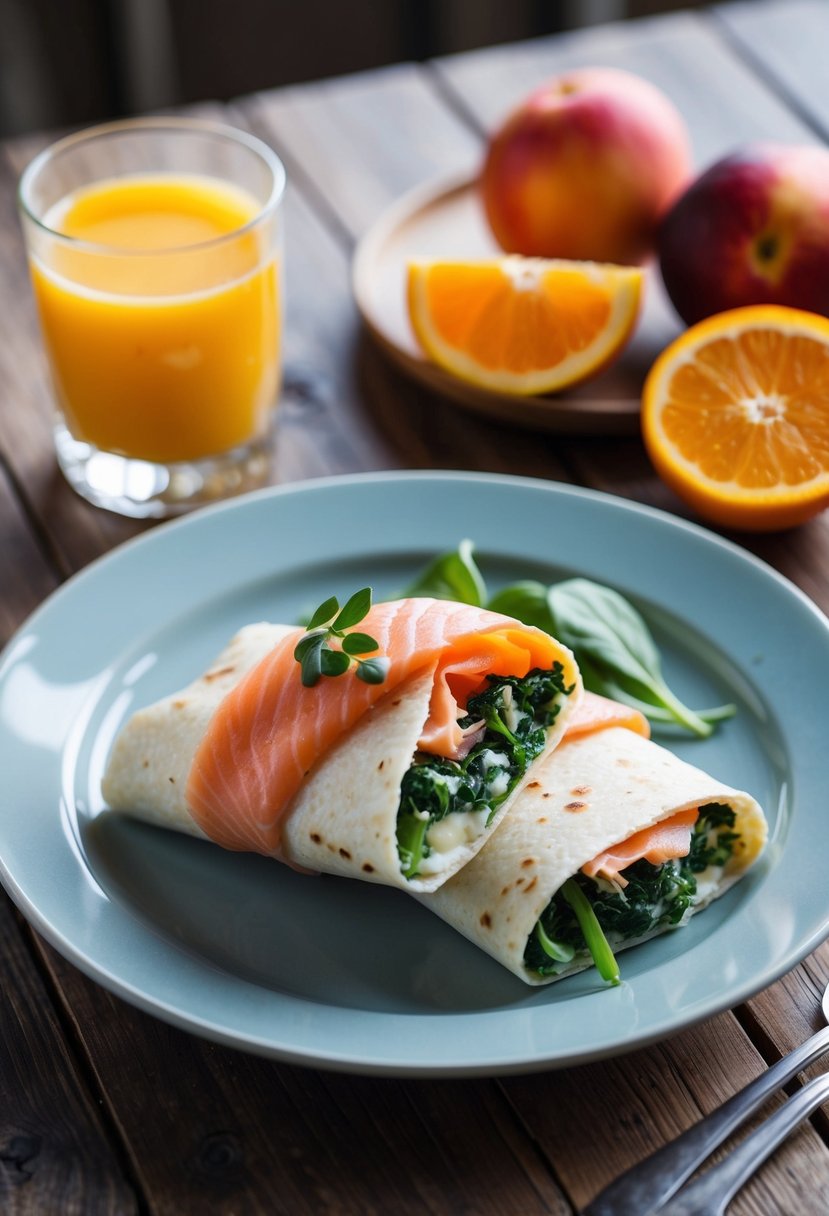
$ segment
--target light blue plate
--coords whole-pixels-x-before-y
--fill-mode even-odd
[[[152,1014],[218,1041],[288,1061],[365,1073],[455,1075],[532,1070],[583,1062],[646,1044],[741,1001],[787,971],[829,934],[826,707],[829,684],[829,626],[818,610],[789,583],[741,549],[672,517],[602,495],[535,481],[477,475],[396,473],[335,479],[262,492],[160,527],[93,564],[54,595],[11,641],[0,665],[0,876],[23,913],[57,949],[96,980]],[[682,756],[759,798],[771,822],[771,843],[751,874],[687,927],[622,955],[623,986],[607,991],[588,972],[540,990],[528,988],[402,893],[347,880],[305,877],[262,858],[238,854],[103,813],[99,782],[113,736],[131,711],[183,685],[205,668],[237,627],[255,620],[293,621],[327,597],[371,584],[378,599],[395,594],[436,553],[452,547],[471,536],[491,587],[523,576],[553,580],[576,572],[613,585],[640,605],[654,628],[669,678],[695,706],[735,701],[740,713],[706,742],[669,740]]]

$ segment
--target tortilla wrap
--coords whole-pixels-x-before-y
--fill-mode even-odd
[[[540,975],[527,969],[523,960],[526,943],[543,911],[564,882],[608,848],[679,812],[711,803],[726,803],[736,814],[735,831],[741,833],[732,856],[714,882],[702,890],[693,913],[726,891],[756,859],[766,841],[767,825],[761,808],[750,795],[733,789],[677,758],[665,748],[621,726],[567,739],[540,763],[500,828],[469,864],[433,894],[419,897],[421,902],[531,986],[544,984],[593,965],[591,958],[578,956],[557,975]],[[610,943],[614,953],[667,930],[665,925],[632,941]]]
[[[477,839],[460,842],[441,859],[443,869],[408,880],[401,871],[396,832],[401,780],[411,764],[429,708],[433,672],[424,671],[379,700],[312,770],[293,801],[285,821],[280,857],[295,868],[359,878],[421,892],[433,890],[467,863],[509,811],[523,784],[530,780],[542,758],[558,744],[582,687],[571,654],[561,647],[576,684],[571,695],[562,697],[560,710],[548,733],[544,750],[509,797],[498,808],[490,826]],[[207,840],[188,808],[185,792],[192,763],[213,715],[225,696],[293,627],[260,622],[243,628],[230,642],[208,671],[183,690],[135,713],[116,739],[102,783],[104,797],[110,809]]]

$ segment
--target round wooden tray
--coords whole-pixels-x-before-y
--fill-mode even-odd
[[[631,343],[612,367],[594,379],[558,395],[522,397],[481,389],[454,377],[429,361],[421,350],[409,323],[405,294],[406,262],[411,257],[481,258],[501,254],[487,227],[474,179],[458,176],[414,189],[386,210],[359,242],[352,266],[352,289],[363,320],[375,338],[406,373],[472,411],[518,425],[557,432],[587,434],[629,434],[638,432],[641,387],[654,357],[679,331],[656,274],[648,270],[643,313]]]

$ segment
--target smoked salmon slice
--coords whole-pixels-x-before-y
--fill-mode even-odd
[[[350,672],[338,678],[324,678],[312,687],[304,687],[293,651],[303,632],[300,628],[284,637],[221,701],[197,750],[188,777],[185,800],[194,819],[207,836],[225,848],[281,856],[282,827],[292,801],[316,763],[382,698],[405,694],[405,681],[425,671],[433,672],[433,690],[419,748],[451,758],[462,753],[465,732],[458,723],[470,694],[484,686],[486,675],[523,677],[536,668],[548,670],[561,661],[567,683],[576,683],[579,674],[569,652],[543,631],[487,610],[448,601],[421,598],[385,602],[372,607],[360,627],[378,641],[378,652],[391,662],[384,682],[378,686],[361,682]]]
[[[599,855],[581,869],[589,877],[594,878],[598,876],[614,882],[623,887],[628,883],[621,872],[642,858],[655,866],[671,860],[687,856],[690,850],[691,833],[699,814],[699,808],[691,808],[677,812],[671,817],[638,832]]]
[[[617,726],[626,728],[646,738],[650,738],[650,724],[641,712],[604,696],[585,690],[569,719],[564,737],[564,741],[570,738]]]
[[[599,876],[624,887],[627,883],[621,872],[642,858],[656,865],[688,855],[690,847],[690,832],[698,816],[698,808],[679,812],[673,816],[639,832],[600,854],[581,869],[584,874],[592,878]],[[581,699],[570,717],[563,741],[613,727],[623,727],[646,738],[650,737],[650,724],[641,712],[605,697],[585,690]]]

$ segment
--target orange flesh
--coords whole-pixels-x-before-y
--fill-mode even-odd
[[[665,436],[681,455],[713,482],[732,482],[749,491],[801,485],[829,472],[829,349],[826,342],[762,327],[713,340],[696,351],[693,361],[680,364],[668,381],[661,419]]]
[[[427,284],[428,308],[436,331],[447,344],[465,352],[481,366],[491,370],[508,369],[516,374],[550,368],[575,352],[585,349],[608,324],[612,300],[605,285],[587,280],[582,272],[558,270],[555,275],[541,274],[537,289],[522,290],[501,268],[457,265],[438,265],[431,270]]]
[[[338,678],[323,678],[312,688],[304,688],[293,652],[302,630],[287,636],[226,696],[213,716],[191,767],[185,796],[194,820],[211,839],[226,848],[279,856],[283,822],[291,802],[314,765],[377,702],[401,687],[411,677],[430,669],[434,682],[429,714],[418,747],[441,755],[456,756],[464,738],[456,720],[470,693],[483,685],[485,674],[525,676],[533,668],[549,669],[563,658],[561,647],[545,633],[501,615],[446,601],[411,599],[374,605],[360,628],[378,641],[378,653],[390,659],[389,671],[382,685],[364,684],[351,671]]]

